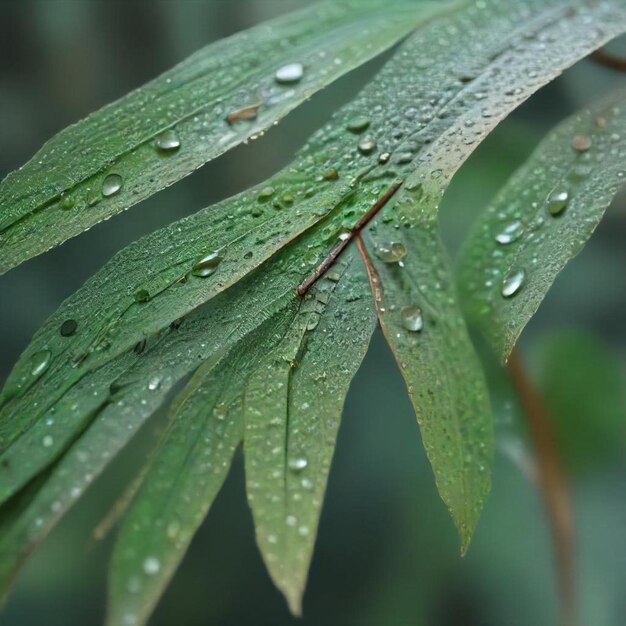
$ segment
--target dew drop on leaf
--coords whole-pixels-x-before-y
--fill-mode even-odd
[[[156,137],[155,142],[155,146],[161,151],[165,153],[172,153],[176,151],[180,148],[181,144],[180,140],[178,136],[175,131],[171,130],[167,130]]]
[[[192,267],[192,274],[197,277],[207,277],[213,274],[223,259],[219,252],[214,252],[198,260]]]
[[[512,270],[507,273],[503,280],[501,293],[503,297],[508,298],[514,296],[521,288],[525,279],[525,274],[524,270]]]
[[[60,332],[61,336],[66,337],[72,336],[76,331],[78,326],[76,321],[72,319],[66,319],[62,324],[60,328]]]
[[[109,174],[104,180],[102,186],[102,195],[107,198],[116,194],[121,190],[123,185],[123,181],[122,177],[118,174]]]
[[[590,149],[592,145],[592,141],[591,137],[584,135],[576,135],[572,140],[571,144],[573,149],[580,152],[584,152]]]
[[[379,246],[376,251],[378,257],[385,263],[390,264],[397,263],[405,257],[407,253],[405,246],[399,242],[393,242],[388,246]]]
[[[407,306],[402,308],[401,315],[402,324],[405,329],[411,332],[420,332],[423,328],[423,317],[421,308],[414,306]]]
[[[569,193],[565,190],[554,190],[548,198],[548,209],[549,213],[553,216],[557,216],[563,213],[566,208],[569,198]]]
[[[284,84],[289,84],[298,82],[302,79],[304,72],[304,68],[302,64],[298,63],[290,63],[279,68],[276,72],[275,77],[277,83]]]
[[[150,299],[150,293],[145,289],[140,289],[135,293],[134,298],[136,302],[141,303],[145,303],[149,301]]]
[[[293,458],[288,461],[288,465],[290,469],[296,471],[300,471],[307,467],[308,463],[306,459],[302,457]]]
[[[515,220],[506,224],[499,233],[496,234],[495,239],[497,243],[504,245],[510,244],[518,239],[521,235],[523,231],[523,224],[519,220]]]
[[[154,575],[158,573],[160,569],[160,563],[158,559],[154,557],[149,557],[144,560],[143,567],[145,573],[149,575]]]
[[[359,134],[363,132],[368,129],[371,123],[370,119],[364,116],[360,116],[355,118],[348,123],[347,128],[351,133]]]
[[[32,358],[31,365],[31,374],[34,376],[39,376],[44,373],[47,369],[50,363],[51,357],[51,352],[48,350],[43,350],[34,354]]]
[[[376,149],[377,145],[373,139],[369,138],[366,138],[359,142],[358,148],[362,155],[370,155]]]

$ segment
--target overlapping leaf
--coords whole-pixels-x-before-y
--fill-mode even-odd
[[[232,147],[265,130],[324,86],[380,53],[408,34],[418,23],[449,7],[427,2],[417,3],[345,0],[323,2],[207,46],[155,80],[65,130],[49,141],[25,166],[9,175],[0,185],[0,274],[165,188]]]
[[[625,175],[624,162],[626,155],[626,93],[619,91],[588,110],[575,115],[558,126],[541,144],[536,151],[504,187],[470,233],[459,259],[459,281],[467,311],[501,358],[506,359],[523,329],[539,306],[559,272],[584,247],[623,181]]]
[[[493,433],[489,396],[481,365],[473,349],[456,296],[455,284],[445,251],[439,238],[434,199],[423,199],[420,186],[399,196],[394,206],[386,207],[382,215],[371,228],[362,251],[367,260],[374,297],[384,334],[395,355],[416,413],[426,451],[433,468],[439,493],[449,509],[461,537],[463,552],[467,549],[490,485],[490,471],[493,452]]]

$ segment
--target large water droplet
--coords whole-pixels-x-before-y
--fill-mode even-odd
[[[402,308],[401,315],[402,324],[405,329],[414,332],[420,332],[423,328],[423,317],[421,308],[414,306],[407,306]]]
[[[154,575],[158,573],[160,569],[160,563],[158,559],[154,557],[149,557],[144,560],[143,567],[145,573],[149,575]]]
[[[51,352],[48,350],[43,350],[34,354],[31,361],[31,374],[34,376],[39,376],[45,372],[49,366],[51,359]]]
[[[496,234],[495,238],[497,242],[503,245],[509,244],[517,240],[523,232],[523,224],[519,220],[515,220],[506,224],[498,234]]]
[[[77,328],[77,322],[72,319],[68,319],[63,322],[60,328],[60,332],[61,336],[66,337],[72,336],[76,332]]]
[[[385,263],[391,264],[400,262],[406,255],[407,251],[404,245],[399,242],[393,242],[388,246],[379,246],[376,251],[378,257]]]
[[[107,198],[116,194],[121,190],[123,185],[123,181],[122,177],[118,174],[109,174],[104,180],[102,186],[102,195]]]
[[[352,133],[359,134],[363,132],[368,129],[371,123],[370,119],[364,116],[359,116],[350,121],[347,125],[347,129]]]
[[[591,137],[584,135],[578,135],[573,138],[571,144],[573,149],[580,152],[584,152],[590,149],[592,145],[592,141]]]
[[[216,251],[198,260],[192,267],[192,275],[199,277],[207,277],[213,274],[223,259],[219,252]]]
[[[370,155],[376,149],[377,145],[373,139],[369,138],[366,138],[359,142],[358,148],[362,155]]]
[[[295,471],[300,471],[307,467],[308,463],[306,459],[302,457],[295,458],[289,459],[288,464],[289,468]]]
[[[561,190],[557,189],[550,194],[548,198],[548,210],[551,215],[556,217],[564,212],[566,208],[569,198],[569,193],[565,190]]]
[[[155,141],[155,145],[160,151],[168,153],[172,153],[176,151],[180,148],[181,144],[180,140],[178,136],[175,131],[171,130],[167,130],[156,137]]]
[[[508,298],[514,296],[522,287],[525,280],[525,274],[524,270],[512,270],[505,275],[502,284],[502,288],[501,292],[503,297]]]
[[[291,63],[281,67],[276,71],[275,78],[278,83],[283,84],[287,84],[299,82],[302,78],[304,73],[304,68],[302,64],[298,63]]]

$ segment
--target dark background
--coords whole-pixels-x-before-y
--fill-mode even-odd
[[[437,495],[402,382],[387,350],[377,336],[348,397],[301,621],[293,619],[262,568],[244,495],[242,464],[238,462],[151,622],[155,625],[281,626],[420,625],[504,626],[557,624],[557,605],[549,536],[536,492],[519,467],[533,460],[519,412],[504,394],[500,374],[492,374],[499,444],[493,490],[467,558],[460,559],[455,531]],[[549,392],[560,448],[568,470],[575,508],[580,599],[586,626],[626,625],[626,435],[626,405],[622,391],[626,358],[626,238],[626,207],[619,197],[585,251],[562,274],[520,343],[538,386]],[[23,164],[50,135],[150,79],[209,42],[307,3],[284,0],[180,0],[176,1],[2,0],[0,7],[0,177]],[[259,140],[231,151],[175,186],[0,278],[0,382],[45,318],[118,250],[135,238],[266,178],[288,162],[301,144],[342,103],[350,99],[384,61],[380,58],[332,85]],[[102,621],[110,540],[96,543],[90,533],[144,457],[153,435],[148,427],[53,533],[26,566],[0,619],[2,626],[98,625]],[[543,90],[499,127],[463,167],[444,199],[442,213],[445,238],[454,252],[468,225],[549,128],[570,113],[626,81],[624,77],[585,60]]]

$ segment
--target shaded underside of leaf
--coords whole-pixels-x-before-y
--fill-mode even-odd
[[[493,426],[488,392],[481,365],[471,343],[457,299],[454,281],[447,256],[439,237],[437,224],[431,212],[418,210],[419,200],[402,191],[396,203],[385,208],[382,214],[370,228],[361,250],[367,262],[371,284],[383,332],[397,360],[417,416],[425,449],[433,469],[439,493],[447,506],[460,534],[463,553],[466,550],[490,487],[490,474],[493,452]]]
[[[463,247],[458,262],[460,288],[469,317],[481,330],[500,358],[506,360],[523,329],[538,308],[556,277],[569,261],[580,252],[592,234],[624,180],[626,151],[626,92],[620,91],[561,123],[540,145],[535,152],[507,183],[474,226]]]
[[[234,146],[263,132],[317,91],[397,42],[421,21],[448,8],[431,3],[383,2],[379,0],[347,1],[323,2],[209,45],[158,78],[56,135],[28,163],[0,183],[0,274],[163,189]],[[276,73],[282,67],[291,67],[297,78],[301,66],[302,78],[279,80]]]
[[[363,359],[375,326],[375,315],[367,287],[367,279],[361,263],[351,258],[337,264],[309,293],[279,349],[265,358],[247,384],[244,400],[245,429],[244,446],[248,499],[253,512],[257,541],[272,579],[285,595],[293,613],[300,614],[302,596],[306,582],[343,405],[350,384]]]

